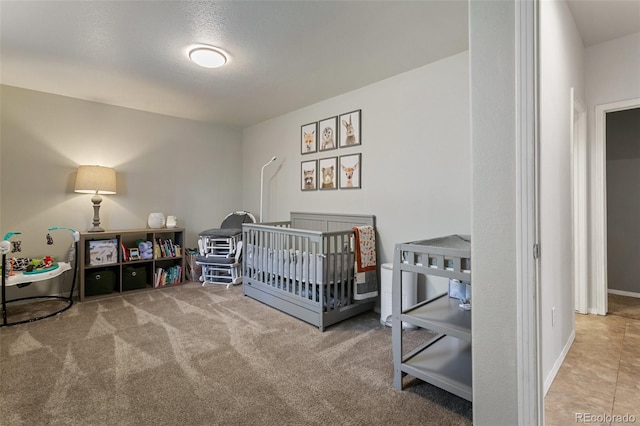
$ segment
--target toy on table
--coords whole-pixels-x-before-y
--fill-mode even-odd
[[[28,266],[26,268],[24,274],[34,274],[46,272],[56,269],[59,265],[51,256],[47,256],[42,259],[32,259]]]

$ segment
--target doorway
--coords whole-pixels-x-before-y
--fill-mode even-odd
[[[636,108],[640,108],[640,98],[595,106],[595,129],[592,167],[593,173],[593,183],[591,192],[592,202],[592,228],[591,232],[593,268],[592,273],[595,290],[595,305],[596,313],[600,315],[606,315],[608,308],[608,275],[607,268],[608,264],[607,251],[607,213],[606,154],[606,135],[607,114]]]

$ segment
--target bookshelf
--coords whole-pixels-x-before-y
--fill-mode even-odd
[[[87,297],[98,297],[131,291],[160,288],[177,285],[184,283],[184,228],[169,228],[151,229],[143,228],[113,231],[80,233],[78,260],[79,268],[79,298],[81,302]]]

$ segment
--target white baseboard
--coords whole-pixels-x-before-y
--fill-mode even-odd
[[[550,388],[571,347],[575,339],[575,330],[573,330],[563,350],[558,358],[554,364],[552,369],[546,379],[544,385],[544,395],[545,397]]]
[[[640,298],[640,293],[634,292],[622,291],[620,290],[608,289],[608,293],[618,295],[625,296],[629,297]]]

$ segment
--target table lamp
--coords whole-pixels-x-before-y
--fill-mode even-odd
[[[91,232],[104,232],[104,229],[99,226],[100,222],[99,211],[102,200],[101,194],[116,194],[116,171],[112,168],[99,166],[83,165],[78,167],[75,185],[75,193],[89,193],[94,194],[91,200],[93,204],[94,213],[93,220],[93,227],[87,231]]]

